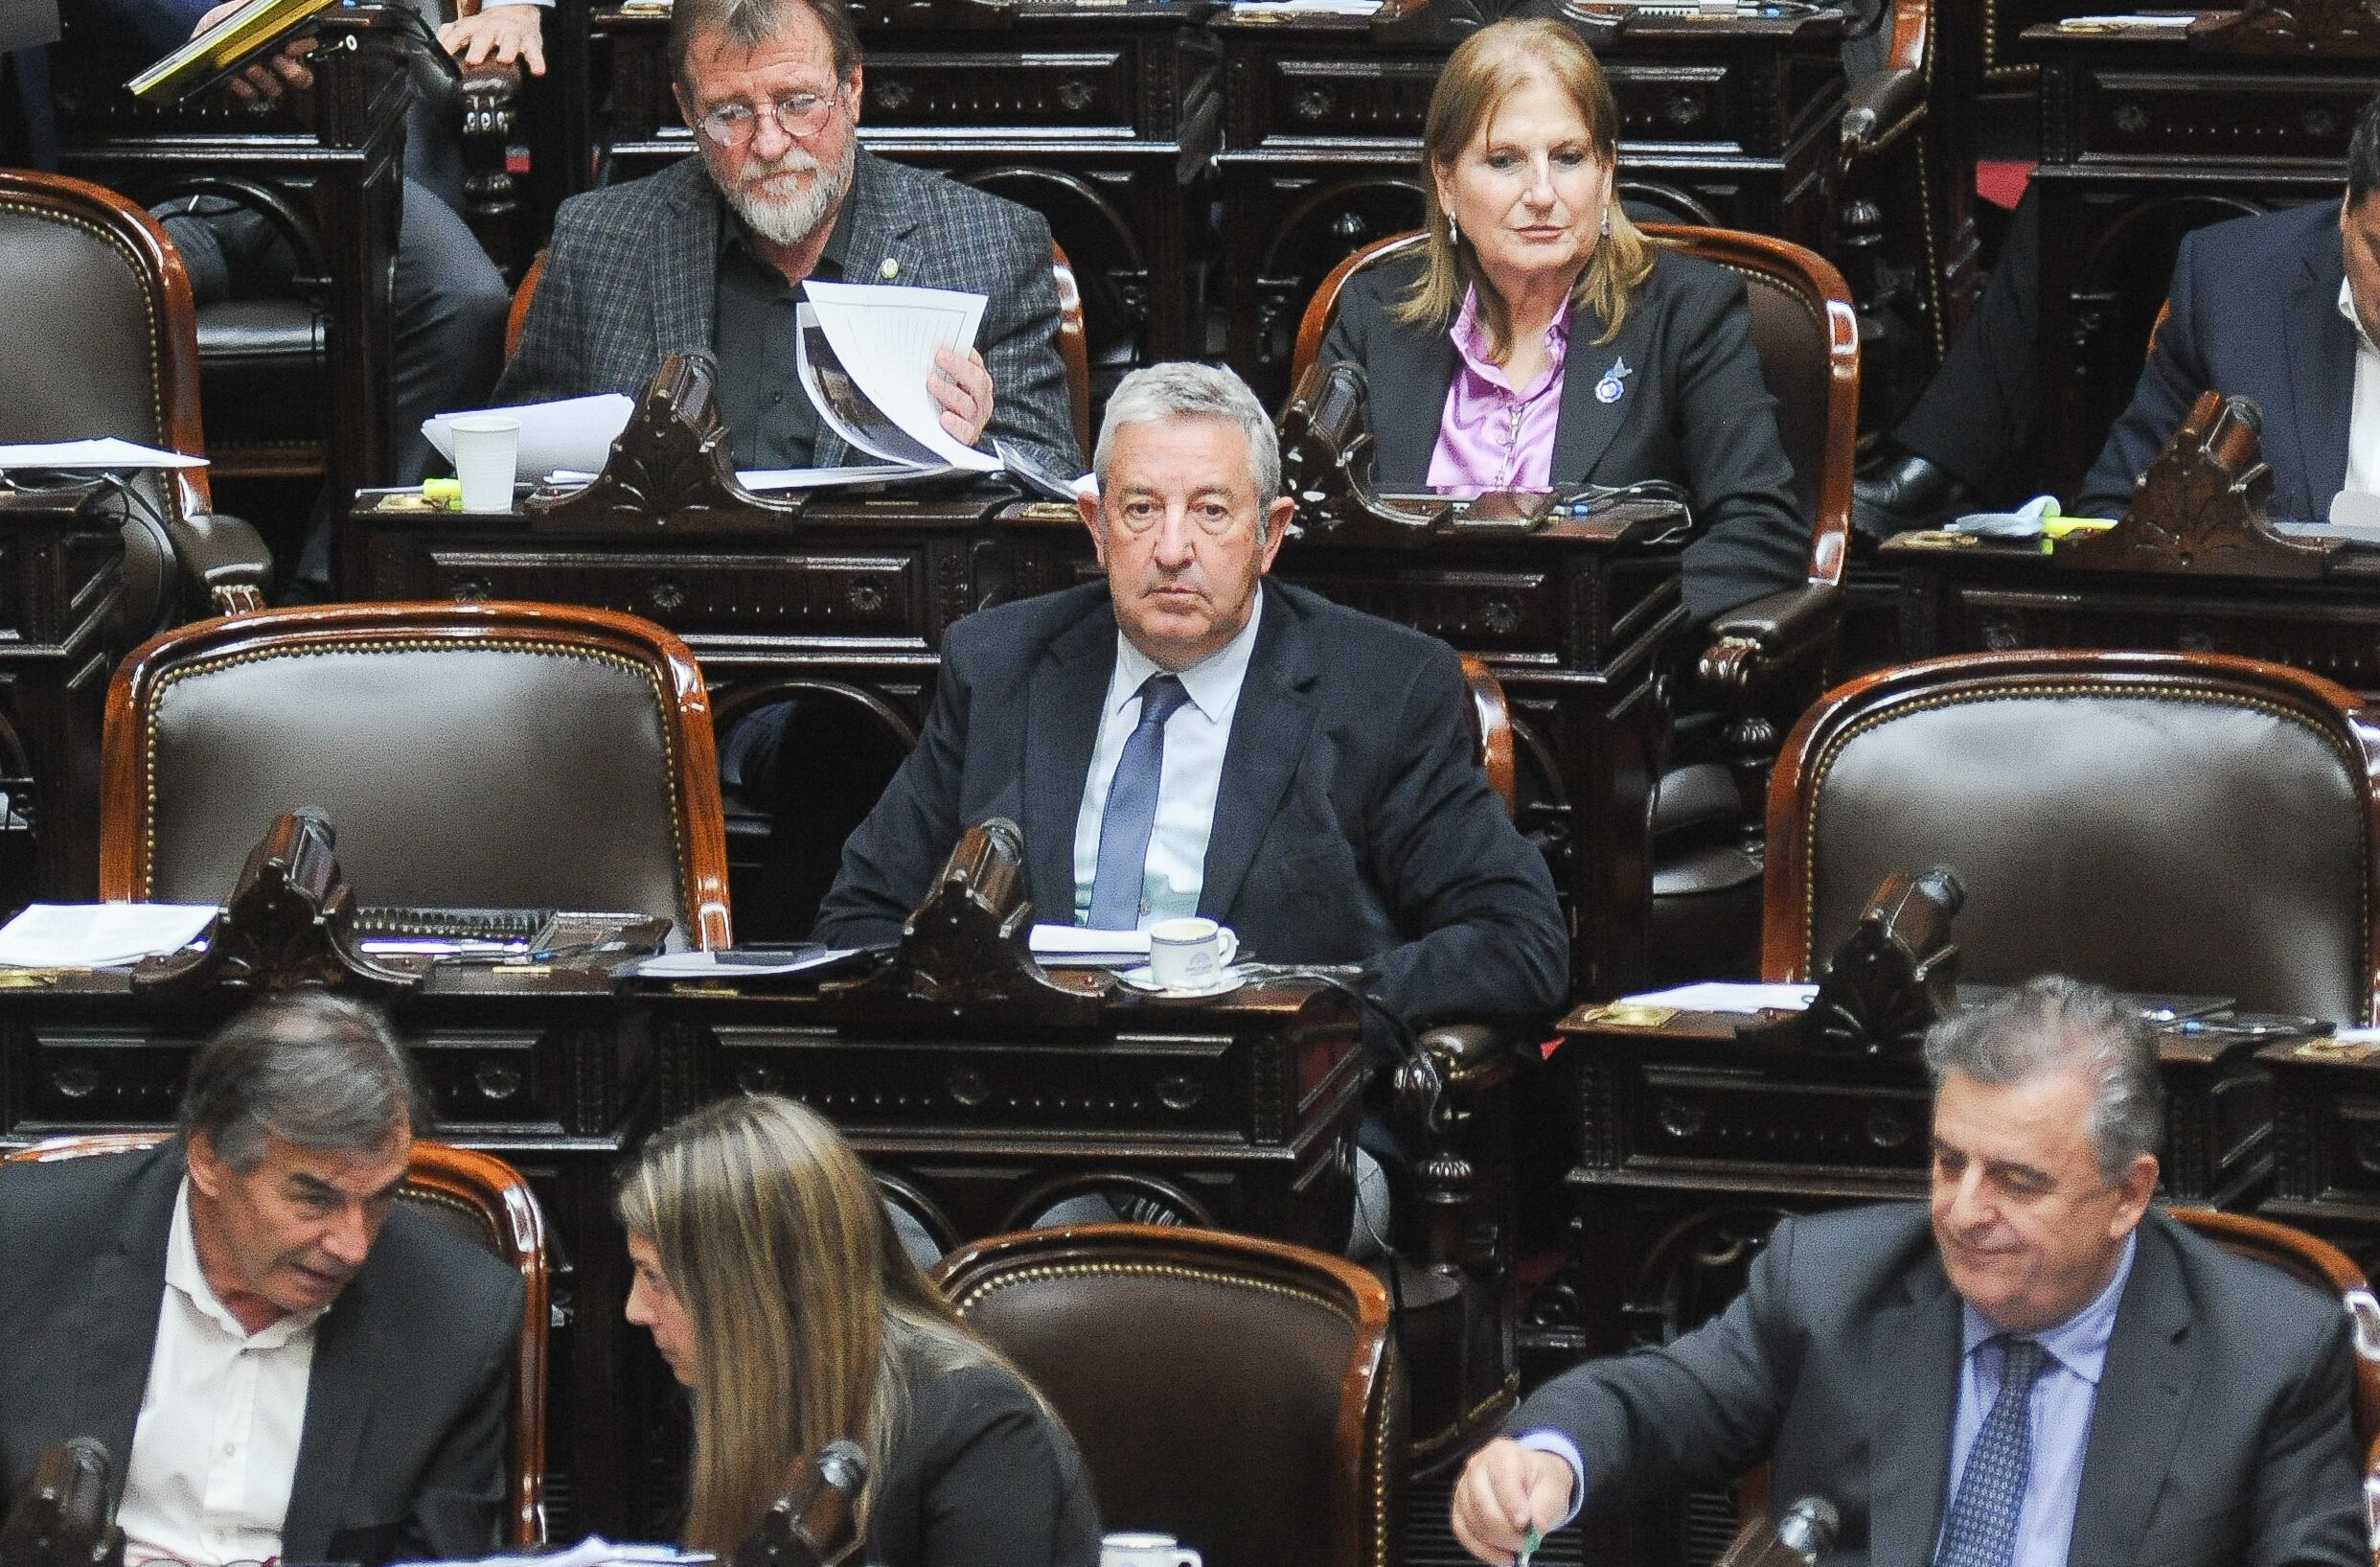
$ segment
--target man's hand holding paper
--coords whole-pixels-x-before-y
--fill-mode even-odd
[[[972,447],[979,441],[993,415],[994,392],[990,376],[979,352],[971,347],[962,356],[955,348],[945,347],[935,351],[935,371],[927,377],[927,391],[942,407],[941,426],[959,443]]]

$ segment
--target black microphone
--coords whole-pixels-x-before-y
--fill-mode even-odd
[[[335,847],[336,830],[330,815],[324,808],[316,805],[301,805],[290,813],[303,827],[311,828],[329,847]]]
[[[1962,883],[1951,867],[1936,864],[1918,877],[1914,888],[1936,902],[1947,915],[1956,916],[1963,908],[1965,894]],[[1822,1504],[1822,1499],[1807,1499],[1819,1501]]]
[[[789,1485],[752,1532],[733,1553],[729,1567],[835,1567],[858,1550],[857,1504],[869,1477],[865,1451],[849,1439],[837,1439],[794,1466]]]
[[[1760,1516],[1746,1522],[1715,1567],[1815,1567],[1819,1557],[1832,1547],[1840,1525],[1839,1511],[1826,1498],[1812,1495],[1795,1502],[1774,1524]]]
[[[77,1437],[44,1452],[0,1532],[0,1567],[112,1567],[122,1561],[123,1538],[108,1500],[114,1463],[105,1445],[92,1437]]]

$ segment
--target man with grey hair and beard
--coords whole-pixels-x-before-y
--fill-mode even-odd
[[[378,1012],[355,1002],[310,990],[266,1000],[232,1021],[196,1056],[183,1100],[178,1135],[148,1150],[0,1165],[0,1481],[14,1497],[46,1449],[74,1437],[97,1437],[118,1463],[126,1561],[222,1567],[229,1563],[476,1557],[496,1547],[503,1510],[511,1374],[522,1325],[523,1282],[510,1268],[396,1198],[427,1114],[410,1062]]]
[[[1908,1567],[2117,1567],[2117,1563],[2369,1566],[2348,1407],[2354,1370],[2341,1303],[2263,1264],[2232,1255],[2152,1208],[2163,1120],[2155,1033],[2120,997],[2071,979],[2046,976],[1934,1027],[1924,1047],[1934,1086],[1930,1205],[1888,1205],[1779,1223],[1740,1297],[1720,1318],[1663,1348],[1578,1367],[1541,1389],[1463,1471],[1453,1507],[1455,1533],[1480,1561],[1508,1564],[1527,1539],[1579,1514],[1731,1479],[1768,1461],[1772,1513],[1815,1495],[1838,1509],[1841,1528],[1830,1561]]]
[[[1478,765],[1471,698],[1454,652],[1439,640],[1267,578],[1292,517],[1272,422],[1231,371],[1178,362],[1133,371],[1110,399],[1095,453],[1096,495],[1080,504],[1106,579],[972,614],[946,634],[934,703],[919,744],[849,842],[815,934],[838,946],[892,941],[965,829],[996,817],[1020,824],[1033,905],[1041,920],[1133,931],[1175,916],[1203,915],[1234,930],[1244,951],[1270,961],[1362,964],[1384,1008],[1408,1023],[1545,1016],[1564,1002],[1568,938],[1544,858],[1514,830]]]
[[[794,311],[809,279],[946,288],[987,296],[975,348],[941,351],[927,385],[949,434],[971,446],[1001,438],[1054,473],[1080,473],[1064,368],[1053,342],[1059,320],[1049,228],[1038,214],[944,178],[878,159],[858,145],[864,73],[858,39],[841,0],[678,0],[669,28],[676,100],[699,154],[648,178],[582,195],[563,203],[518,347],[494,393],[497,403],[615,391],[639,395],[669,354],[700,350],[718,358],[718,400],[740,468],[826,467],[869,460],[822,425],[796,378]]]

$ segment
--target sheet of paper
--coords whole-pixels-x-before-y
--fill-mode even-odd
[[[959,443],[941,426],[941,407],[927,389],[936,351],[947,346],[963,354],[973,346],[987,300],[984,295],[951,290],[880,285],[825,283],[813,279],[803,286],[806,299],[842,368],[871,403],[913,440],[951,466],[982,472],[997,469],[999,460]],[[879,452],[889,458],[904,453]]]
[[[685,1551],[668,1544],[611,1543],[599,1535],[591,1535],[568,1549],[540,1555],[504,1555],[447,1562],[403,1563],[399,1567],[683,1567],[716,1560],[711,1553]]]
[[[2056,25],[2062,31],[2085,32],[2135,28],[2159,28],[2185,29],[2197,19],[2197,13],[2123,13],[2077,16],[2061,19]]]
[[[786,957],[783,961],[758,962],[708,951],[693,951],[650,956],[623,966],[618,972],[631,979],[721,979],[753,978],[788,975],[837,963],[852,956],[855,949],[827,949]]]
[[[194,469],[209,467],[207,459],[152,448],[111,437],[60,442],[0,445],[0,470],[85,470]]]
[[[831,488],[875,482],[904,481],[933,477],[958,472],[946,463],[921,469],[902,462],[848,467],[739,471],[736,477],[745,489],[757,494],[784,490]]]
[[[176,953],[194,941],[216,916],[217,907],[153,903],[112,903],[82,905],[35,904],[30,905],[0,929],[0,966],[80,969],[128,964],[143,956]]]
[[[1756,983],[1719,981],[1703,981],[1623,998],[1628,1003],[1687,1011],[1751,1014],[1769,1009],[1806,1010],[1818,992],[1818,985],[1803,983]]]
[[[1028,942],[1033,955],[1045,962],[1063,964],[1070,959],[1085,960],[1106,957],[1130,957],[1145,961],[1151,946],[1146,931],[1095,929],[1064,924],[1047,923],[1031,926]]]
[[[515,472],[523,478],[535,479],[559,470],[600,472],[607,460],[610,449],[634,412],[634,400],[616,392],[532,404],[443,413],[423,421],[423,433],[449,464],[453,458],[452,434],[446,422],[465,411],[477,411],[516,417],[521,424]]]

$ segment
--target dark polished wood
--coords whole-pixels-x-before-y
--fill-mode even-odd
[[[2034,173],[2042,231],[2039,354],[2044,439],[2040,487],[2063,496],[2073,494],[2132,393],[2181,240],[2188,231],[2224,219],[2343,195],[2346,144],[2359,113],[2380,86],[2380,61],[2316,45],[2314,6],[2301,23],[2281,8],[2262,8],[2252,25],[2210,13],[2185,35],[2161,27],[2076,33],[2039,23],[2023,34],[2023,49],[2040,66],[2041,163]]]
[[[1299,313],[1333,266],[1365,243],[1419,227],[1423,216],[1419,147],[1428,102],[1448,54],[1483,18],[1457,0],[1434,0],[1425,7],[1386,9],[1377,17],[1228,14],[1213,22],[1225,60],[1225,149],[1220,153],[1223,280],[1228,359],[1269,402],[1287,393]],[[1635,15],[1618,24],[1584,21],[1547,7],[1581,31],[1604,68],[1620,108],[1619,192],[1633,213],[1664,220],[1758,231],[1820,249],[1832,219],[1832,170],[1843,92],[1841,14],[1775,20]]]
[[[325,473],[336,494],[386,480],[393,446],[389,386],[393,372],[393,265],[402,189],[402,148],[410,88],[405,19],[397,8],[366,4],[331,8],[309,23],[319,41],[310,60],[314,89],[251,111],[220,90],[170,108],[134,100],[121,83],[145,61],[84,33],[55,53],[61,167],[149,204],[172,195],[261,187],[306,228],[297,238],[302,259],[310,248],[322,274],[308,286],[318,288],[330,325],[330,405],[325,414]]]
[[[937,171],[1041,213],[1077,272],[1094,367],[1110,375],[1136,364],[1203,356],[1208,174],[1221,117],[1215,48],[1201,25],[1219,7],[1211,0],[1126,0],[1122,4],[923,0],[853,7],[865,56],[862,145],[899,162]],[[697,150],[672,95],[666,17],[598,3],[591,13],[595,41],[609,62],[608,118],[600,129],[613,181],[650,173]]]

